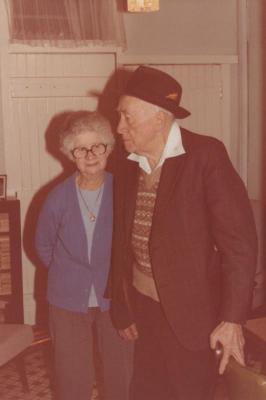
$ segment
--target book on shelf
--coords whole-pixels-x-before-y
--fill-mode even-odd
[[[10,272],[9,272],[1,272],[0,275],[0,295],[8,295],[12,294],[11,274]]]
[[[0,214],[0,233],[5,233],[9,232],[9,217],[8,213],[2,212]]]
[[[3,270],[10,269],[11,267],[11,260],[10,243],[10,239],[8,235],[1,235],[0,238],[0,271]]]
[[[4,323],[6,318],[6,307],[8,303],[8,300],[0,299],[0,323]]]

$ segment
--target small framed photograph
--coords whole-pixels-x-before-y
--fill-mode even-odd
[[[2,199],[6,199],[7,182],[7,175],[0,175],[0,200]]]

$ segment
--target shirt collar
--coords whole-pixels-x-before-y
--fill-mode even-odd
[[[168,158],[175,157],[185,153],[184,146],[183,148],[181,133],[180,128],[176,120],[175,120],[172,125],[170,129],[168,137],[163,151],[159,161],[155,169],[163,165],[164,161]],[[152,171],[147,158],[144,156],[139,155],[135,153],[131,153],[127,158],[131,160],[139,163],[139,167],[144,170],[149,175]]]

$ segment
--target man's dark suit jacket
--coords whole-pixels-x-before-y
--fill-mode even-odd
[[[244,185],[232,165],[223,144],[216,139],[196,134],[182,129],[182,141],[186,153],[179,156],[167,159],[163,165],[155,207],[149,244],[149,248],[153,273],[164,313],[177,338],[184,347],[193,350],[203,349],[209,345],[209,335],[219,321],[244,322],[250,305],[254,284],[257,250],[257,237],[252,213]],[[134,322],[131,306],[132,298],[132,268],[133,256],[131,246],[131,232],[135,208],[139,171],[138,163],[128,160],[125,156],[120,158],[115,179],[115,217],[112,267],[109,282],[109,293],[112,298],[112,315],[115,326],[119,329],[125,328]]]

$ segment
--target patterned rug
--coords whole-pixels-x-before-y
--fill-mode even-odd
[[[16,362],[12,361],[3,367],[0,368],[0,400],[56,400],[54,396],[53,385],[52,363],[51,358],[51,347],[49,343],[44,344],[33,346],[24,353],[24,360],[29,390],[27,393],[24,389],[23,391],[23,386]],[[91,400],[97,400],[97,392],[95,389]]]
[[[48,353],[48,345],[44,346],[42,345],[31,348],[25,352],[24,358],[25,366],[29,389],[28,393],[24,392],[16,362],[12,361],[0,369],[0,386],[1,400],[35,400],[40,399],[51,400],[53,399],[52,394],[50,378],[51,378],[51,364],[49,364]]]

